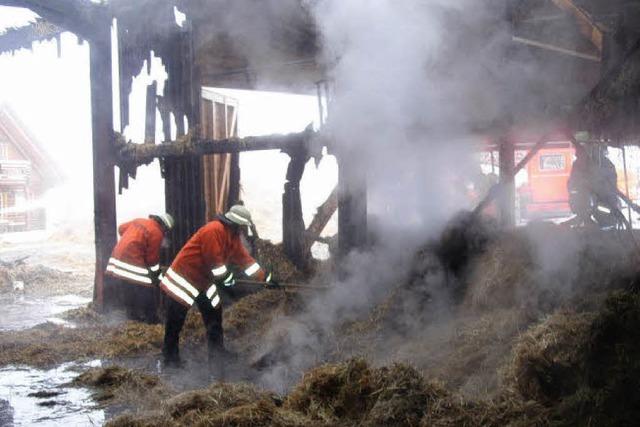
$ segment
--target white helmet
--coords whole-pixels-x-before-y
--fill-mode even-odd
[[[229,210],[224,216],[230,221],[236,224],[243,226],[248,226],[252,224],[251,214],[245,206],[241,205],[233,205]]]
[[[163,224],[167,230],[171,230],[175,224],[174,218],[168,213],[163,213],[165,214],[158,215],[158,217]]]

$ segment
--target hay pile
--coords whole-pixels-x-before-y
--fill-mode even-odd
[[[119,322],[101,315],[88,308],[71,310],[67,317],[79,325],[76,329],[50,323],[46,323],[26,330],[0,332],[0,365],[17,364],[44,367],[71,360],[85,360],[93,358],[112,359],[145,355],[156,355],[160,353],[164,335],[164,325],[152,325],[133,321]],[[181,336],[181,345],[204,351],[201,344],[205,342],[205,329],[199,312],[195,309],[189,312]]]
[[[464,304],[466,308],[479,312],[501,308],[517,307],[535,317],[550,313],[565,303],[576,303],[576,298],[625,286],[631,283],[638,271],[638,261],[632,241],[625,235],[589,230],[575,230],[549,223],[534,224],[500,235],[488,245],[486,251],[470,262],[468,282]]]
[[[255,257],[265,269],[272,271],[278,280],[284,282],[299,282],[308,279],[312,273],[311,271],[304,272],[299,270],[288,258],[285,254],[282,248],[282,244],[274,244],[267,240],[257,239],[255,242]]]
[[[282,400],[276,395],[262,391],[249,384],[236,384],[216,383],[205,389],[184,392],[165,401],[161,409],[138,415],[130,414],[123,415],[107,423],[108,427],[115,427],[136,426],[140,427],[163,426],[192,426],[196,425],[217,426],[299,426],[308,425],[309,419],[300,414],[282,408]]]
[[[66,272],[54,269],[41,265],[33,265],[22,262],[6,263],[0,264],[0,293],[5,293],[14,292],[14,282],[21,282],[25,285],[23,292],[27,294],[51,294],[68,289],[70,283],[86,280],[87,278],[76,273]]]
[[[595,316],[591,313],[556,313],[531,328],[519,338],[512,352],[512,360],[504,373],[506,383],[511,385],[526,399],[547,403],[553,402],[560,397],[575,391],[576,387],[576,370],[580,362],[580,346],[588,339],[588,328]]]
[[[413,368],[400,364],[377,369],[371,368],[364,359],[353,359],[342,364],[325,365],[315,369],[306,374],[301,382],[286,399],[285,406],[293,410],[301,412],[315,421],[328,425],[346,424],[351,425],[417,425],[427,408],[429,399],[434,397],[421,375]]]
[[[159,325],[150,325],[133,322],[127,322],[114,326],[97,324],[86,327],[70,328],[55,324],[47,323],[22,331],[0,332],[0,366],[11,364],[17,364],[44,367],[71,360],[86,360],[92,358],[105,358],[109,359],[147,354],[159,352],[164,334],[163,327]]]
[[[525,297],[535,286],[533,275],[534,263],[531,244],[524,233],[516,233],[503,236],[490,244],[485,252],[473,262],[470,282],[464,301],[466,306],[479,311],[501,308],[519,306],[522,301],[528,301]]]
[[[439,331],[433,329],[424,339],[403,347],[399,356],[415,364],[430,378],[438,379],[449,389],[471,398],[477,398],[500,395],[500,377],[499,370],[509,359],[509,354],[518,335],[526,329],[531,322],[516,309],[503,309],[477,316],[465,316],[454,321],[450,330]]]
[[[260,342],[260,338],[264,336],[274,320],[280,317],[302,312],[304,308],[305,296],[300,293],[295,293],[264,290],[243,298],[224,312],[223,323],[225,334],[225,338],[234,351],[244,354],[250,354],[256,350]]]
[[[553,416],[559,425],[634,425],[640,416],[640,308],[640,295],[628,292],[615,292],[607,299],[603,308],[596,313],[568,313],[551,316],[524,336],[516,346],[511,366],[507,366],[507,378],[523,398],[534,400],[551,408]]]
[[[206,389],[185,392],[165,401],[161,409],[143,414],[124,414],[106,424],[111,427],[138,426],[189,426],[196,425],[219,426],[457,426],[542,425],[546,410],[536,403],[511,400],[505,397],[495,401],[465,402],[436,383],[426,382],[420,373],[408,365],[396,364],[388,367],[374,368],[362,359],[352,359],[342,363],[323,365],[307,373],[298,385],[287,396],[281,397],[246,384],[214,384]]]
[[[90,303],[85,306],[74,309],[68,310],[61,314],[60,317],[68,321],[72,322],[76,324],[85,326],[94,324],[103,323],[108,320],[103,316],[95,310],[93,303]]]
[[[407,312],[407,300],[414,304],[423,294],[414,290],[422,286],[428,296],[434,288],[428,277],[434,269],[431,253],[438,250],[436,244],[429,253],[427,245],[419,250],[414,261],[409,281],[389,291],[390,296],[363,317],[340,325],[336,333],[337,343],[333,361],[353,354],[367,354],[370,360],[379,363],[401,360],[416,366],[426,376],[442,382],[447,388],[470,398],[500,396],[505,375],[511,378],[508,383],[516,389],[536,386],[522,384],[516,387],[516,372],[505,373],[505,365],[511,364],[513,347],[517,356],[525,346],[528,352],[537,345],[539,358],[554,367],[573,363],[560,353],[585,338],[576,332],[599,308],[609,290],[627,286],[637,269],[630,241],[620,234],[571,230],[551,224],[533,224],[524,228],[491,236],[486,239],[470,239],[483,244],[471,244],[475,252],[470,258],[468,267],[461,267],[462,275],[444,282],[453,284],[452,295],[462,288],[467,292],[462,303],[441,313],[441,305],[451,306],[448,301],[429,301],[426,297],[419,305],[421,309]],[[559,319],[566,331],[560,331],[553,320]],[[405,324],[397,320],[408,318],[417,325]],[[553,331],[545,331],[543,325],[551,325]],[[565,336],[574,338],[573,343],[565,340]],[[468,282],[458,289],[460,281]]]
[[[440,258],[443,264],[456,276],[461,276],[465,274],[471,260],[484,252],[487,246],[494,238],[498,231],[497,224],[492,219],[476,215],[467,211],[462,211],[453,217],[449,222],[442,233],[439,240],[435,244],[428,244],[425,248],[427,253],[435,250],[436,255]]]
[[[158,405],[170,395],[170,391],[164,383],[155,375],[150,375],[143,372],[128,369],[118,366],[89,369],[73,380],[72,384],[76,386],[86,386],[94,389],[93,398],[102,405],[112,404],[116,403],[130,405],[136,404],[140,407],[153,407]]]
[[[215,384],[206,389],[187,392],[140,409],[156,408],[155,412],[118,417],[110,426],[255,425],[421,425],[425,426],[486,425],[600,425],[632,423],[640,414],[640,305],[640,296],[629,292],[615,292],[602,307],[603,294],[628,285],[635,274],[637,263],[619,234],[569,230],[553,225],[534,225],[511,232],[492,234],[477,228],[472,234],[460,236],[454,229],[447,234],[448,249],[438,252],[438,245],[425,245],[417,254],[409,280],[389,286],[388,297],[375,300],[378,304],[330,330],[301,329],[320,343],[309,350],[323,360],[335,362],[307,371],[299,384],[283,397],[243,384]],[[41,364],[86,357],[117,357],[159,353],[164,327],[129,322],[113,325],[79,309],[71,317],[88,322],[86,328],[70,329],[49,325],[18,333],[0,333],[0,364],[13,363]],[[254,355],[278,330],[292,327],[297,314],[305,314],[306,295],[262,290],[225,309],[224,322],[228,347],[244,355]],[[197,309],[190,312],[182,336],[183,345],[205,348],[203,326]],[[455,298],[431,302],[433,280],[449,285],[439,270],[445,266],[452,276]],[[276,360],[287,366],[294,346],[285,340],[277,341]],[[413,302],[424,296],[409,317],[416,321],[412,328],[399,320]],[[286,264],[279,274],[283,281],[297,280]],[[366,353],[367,360],[345,358]],[[467,260],[458,264],[456,253]]]
[[[62,317],[73,322],[77,327],[73,328],[47,323],[25,330],[0,332],[0,366],[11,364],[18,364],[44,367],[71,360],[84,360],[92,358],[113,359],[160,353],[164,334],[164,324],[153,325],[130,321],[123,321],[99,314],[89,306],[67,311]],[[278,316],[301,311],[303,307],[303,297],[296,293],[262,291],[244,298],[224,312],[223,321],[226,335],[232,348],[240,353],[250,352],[257,347],[258,337],[269,327],[270,321]],[[181,335],[181,344],[199,352],[205,351],[205,330],[200,313],[195,308],[189,311]]]

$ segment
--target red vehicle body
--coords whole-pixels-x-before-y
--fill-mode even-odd
[[[530,219],[547,218],[569,216],[571,212],[568,201],[568,191],[567,187],[575,152],[568,143],[566,147],[558,147],[543,149],[536,154],[527,165],[528,183],[518,188],[518,192],[520,203],[520,211],[522,219]]]

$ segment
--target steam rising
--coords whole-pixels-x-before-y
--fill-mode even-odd
[[[558,91],[548,90],[553,83],[545,78],[536,62],[525,54],[512,55],[504,7],[501,2],[461,0],[354,1],[320,0],[308,3],[320,35],[321,59],[326,64],[334,95],[329,108],[329,119],[324,131],[331,135],[339,150],[350,162],[341,165],[367,177],[369,211],[375,218],[370,228],[379,238],[375,248],[365,253],[352,253],[346,263],[347,273],[331,291],[313,301],[306,315],[276,321],[263,351],[279,353],[281,361],[262,380],[271,387],[283,390],[290,381],[290,372],[300,371],[329,358],[334,329],[343,322],[369,312],[391,288],[407,279],[409,266],[418,245],[436,236],[453,213],[470,205],[464,194],[463,183],[480,170],[471,153],[480,146],[488,130],[505,130],[521,117],[542,111]],[[399,324],[406,330],[417,332],[425,327],[425,316],[442,320],[448,317],[451,307],[443,270],[436,259],[426,260],[433,264],[421,287],[430,295],[429,312],[412,317],[419,310],[401,305],[408,301],[417,301],[426,296],[418,294],[396,299]],[[377,360],[384,360],[395,355],[394,336],[386,336],[389,347],[385,354],[367,355]],[[577,249],[568,243],[561,250],[565,260]],[[543,255],[543,264],[554,271],[558,268]]]
[[[329,107],[329,121],[324,131],[330,133],[341,153],[347,153],[352,161],[345,165],[368,178],[369,209],[378,219],[374,231],[383,237],[372,252],[349,254],[346,277],[327,294],[315,299],[304,317],[276,321],[272,333],[277,340],[267,344],[266,353],[287,342],[283,360],[262,379],[265,383],[277,389],[286,387],[289,372],[304,369],[328,357],[326,343],[331,342],[334,326],[370,310],[393,286],[406,280],[410,261],[417,245],[440,230],[445,220],[466,203],[462,191],[453,187],[454,183],[474,171],[469,147],[470,129],[465,126],[467,112],[471,111],[465,97],[458,94],[476,84],[460,79],[460,73],[443,73],[442,61],[446,51],[446,15],[460,11],[468,2],[431,1],[379,2],[325,0],[314,3],[311,7],[321,38],[323,61],[330,65],[329,76],[334,86],[335,97]],[[443,276],[432,276],[434,289],[442,284]]]

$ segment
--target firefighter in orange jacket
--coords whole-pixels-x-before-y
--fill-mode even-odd
[[[158,216],[152,214],[148,219],[140,218],[121,224],[118,230],[121,238],[113,250],[106,269],[106,273],[110,278],[108,286],[123,299],[121,303],[125,306],[128,318],[151,323],[157,323],[156,306],[154,297],[160,271],[159,260],[161,246],[166,233],[171,230],[174,224],[174,220],[171,215],[166,213]]]
[[[189,308],[195,303],[198,307],[206,327],[209,359],[211,361],[226,354],[223,344],[221,290],[235,285],[234,273],[229,269],[231,265],[242,268],[244,275],[256,280],[264,282],[267,287],[274,287],[278,286],[270,273],[265,272],[249,254],[242,244],[241,237],[242,227],[251,226],[251,215],[243,205],[235,205],[227,213],[208,223],[197,231],[183,247],[161,280],[160,287],[170,298],[168,306],[163,349],[163,354],[165,366],[180,366],[179,347],[179,336]]]

